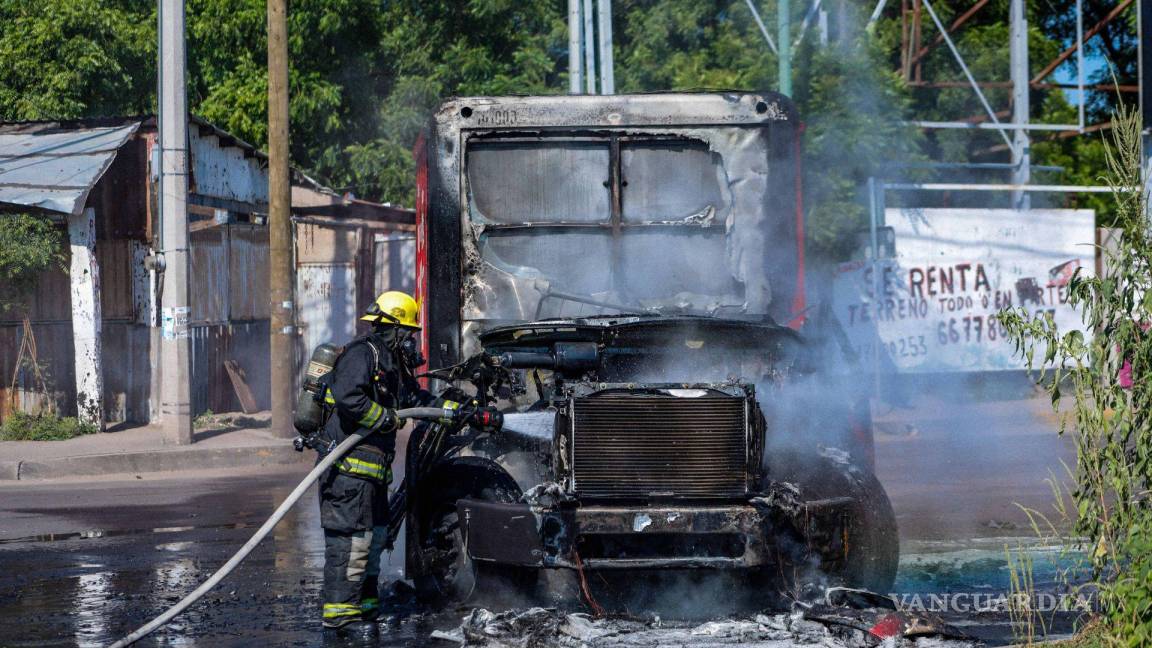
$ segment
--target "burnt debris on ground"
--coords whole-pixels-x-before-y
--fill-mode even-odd
[[[496,613],[484,608],[472,609],[455,630],[433,632],[430,638],[463,646],[481,646],[489,648],[590,648],[666,645],[706,648],[712,646],[776,647],[821,646],[828,648],[914,647],[966,648],[979,643],[932,615],[899,612],[887,597],[859,591],[829,592],[824,602],[799,604],[789,613],[756,615],[745,618],[730,618],[699,623],[663,620],[659,617],[643,620],[624,618],[594,618],[584,613],[570,613],[540,607]]]

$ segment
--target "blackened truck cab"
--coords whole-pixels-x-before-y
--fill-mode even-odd
[[[464,98],[442,104],[418,148],[418,286],[429,366],[446,367],[479,357],[513,377],[501,400],[507,422],[502,432],[480,437],[408,485],[413,498],[407,519],[407,571],[425,591],[464,596],[482,578],[509,578],[528,590],[555,574],[687,569],[738,574],[791,587],[797,577],[886,591],[894,576],[897,554],[895,521],[886,495],[873,476],[848,385],[821,374],[820,346],[795,329],[803,314],[803,235],[798,178],[798,120],[789,99],[769,92],[649,95]]]

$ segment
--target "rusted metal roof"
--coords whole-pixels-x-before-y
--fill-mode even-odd
[[[83,210],[88,194],[109,166],[119,150],[141,125],[137,120],[118,125],[79,127],[49,122],[0,125],[0,207],[13,207],[76,215]]]

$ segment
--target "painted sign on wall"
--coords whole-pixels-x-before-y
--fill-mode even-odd
[[[1024,306],[1031,312],[1051,312],[1061,330],[1084,329],[1080,315],[1068,305],[1068,283],[1074,272],[1095,273],[1094,211],[1055,209],[1020,212],[1008,209],[933,209],[886,209],[886,224],[894,229],[896,254],[891,260],[846,262],[837,266],[833,286],[834,311],[850,342],[865,363],[877,353],[881,370],[908,372],[984,371],[1025,368],[995,315],[1004,307]]]

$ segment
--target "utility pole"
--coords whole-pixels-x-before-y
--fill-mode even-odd
[[[568,49],[569,87],[569,94],[576,95],[581,94],[583,83],[582,74],[583,70],[582,55],[582,31],[581,0],[568,0]]]
[[[615,94],[614,81],[614,65],[612,23],[612,5],[611,0],[597,0],[600,79],[600,92],[604,95],[610,95]]]
[[[1013,92],[1013,106],[1012,123],[1016,128],[1013,133],[1012,161],[1013,171],[1012,184],[1024,185],[1030,183],[1030,140],[1028,132],[1025,128],[1030,122],[1030,85],[1028,37],[1028,29],[1024,0],[1011,0],[1010,13],[1010,61]],[[1013,209],[1026,210],[1030,208],[1030,197],[1027,191],[1013,191],[1012,204]]]
[[[586,86],[586,93],[590,95],[596,94],[596,80],[595,49],[592,41],[594,30],[592,0],[583,0],[583,30],[581,40],[585,62],[584,79]]]
[[[293,394],[295,364],[295,330],[293,282],[295,276],[292,249],[291,196],[289,161],[289,132],[287,0],[267,0],[268,30],[268,58],[269,242],[270,324],[271,409],[273,433],[285,437],[293,436]]]
[[[185,9],[183,0],[161,0],[158,14],[160,42],[159,100],[160,162],[160,255],[157,265],[162,271],[162,325],[160,366],[161,376],[160,413],[167,441],[183,445],[192,444],[192,417],[190,397],[190,376],[191,358],[188,325],[190,311],[188,270],[189,256],[189,240],[187,216],[188,171],[185,30]]]
[[[790,14],[790,0],[778,0],[777,11],[777,22],[778,32],[777,36],[778,60],[779,92],[786,96],[791,97],[793,93],[792,88],[792,64]]]

